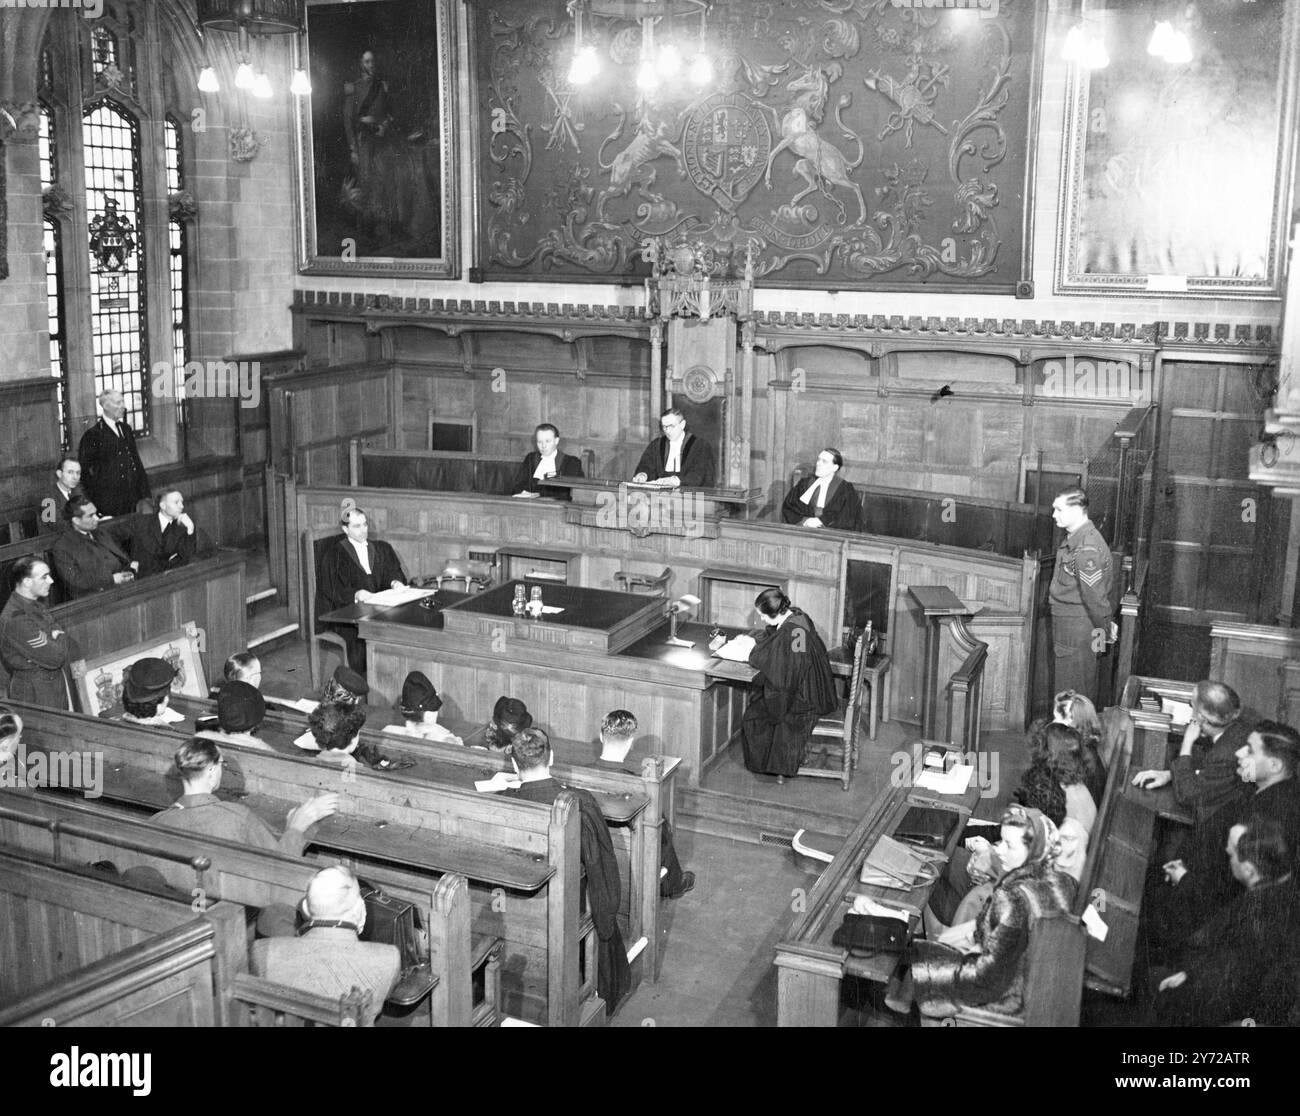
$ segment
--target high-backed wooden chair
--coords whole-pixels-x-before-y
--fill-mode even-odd
[[[317,614],[321,603],[317,598],[317,570],[322,552],[337,536],[332,534],[317,538],[311,529],[303,529],[300,539],[300,594],[302,621],[302,631],[307,643],[309,665],[313,690],[319,690],[323,683],[321,644],[336,647],[340,652],[343,664],[347,665],[347,644],[341,636],[334,632],[317,630]]]
[[[847,696],[839,709],[819,720],[806,747],[804,764],[799,768],[798,774],[815,777],[841,779],[843,790],[848,791],[857,757],[856,737],[862,703],[862,675],[866,656],[865,631],[856,640]]]

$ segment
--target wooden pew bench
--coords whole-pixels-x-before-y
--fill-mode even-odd
[[[658,925],[661,827],[665,818],[671,823],[675,807],[675,777],[680,761],[670,756],[645,757],[640,775],[592,766],[593,745],[552,737],[556,760],[551,772],[561,784],[592,792],[609,825],[623,885],[620,909],[624,936],[629,948],[645,937],[644,969],[654,981],[659,967],[659,938]],[[381,732],[384,710],[369,710],[372,720],[362,732],[362,738],[396,760],[413,762],[415,766],[397,772],[408,777],[472,791],[475,782],[500,771],[513,771],[509,759],[502,754]],[[270,703],[259,736],[285,755],[305,755],[291,741],[307,729],[307,714]],[[215,716],[216,703],[213,699],[181,696],[172,699],[173,708],[186,715],[186,723],[174,727],[183,731],[193,728],[196,717]]]
[[[244,802],[276,828],[290,807],[326,790],[341,794],[340,812],[313,827],[308,843],[353,858],[359,866],[400,867],[428,878],[452,871],[471,880],[474,930],[504,940],[502,983],[514,1014],[553,1025],[575,1025],[583,1014],[579,977],[579,823],[576,799],[564,791],[551,806],[403,778],[403,772],[375,773],[363,768],[351,776],[305,752],[289,757],[233,745],[222,749],[228,766],[243,777]],[[178,796],[166,783],[174,774],[173,753],[186,734],[15,704],[25,723],[24,743],[29,754],[67,749],[69,740],[102,755],[106,793],[140,810],[162,810]]]
[[[1031,930],[1025,965],[1024,1012],[1014,1016],[968,1006],[949,1022],[959,1026],[1079,1026],[1083,986],[1115,996],[1127,996],[1131,979],[1146,868],[1151,854],[1152,816],[1124,794],[1131,776],[1133,737],[1128,731],[1111,757],[1103,796],[1089,840],[1088,854],[1070,912],[1060,917],[1040,920]],[[1109,929],[1104,943],[1087,934],[1082,917],[1091,902]]]
[[[366,1025],[369,993],[354,992],[334,1000],[251,975],[246,969],[244,911],[238,904],[223,902],[195,917],[188,899],[175,899],[5,849],[0,851],[0,901],[14,920],[10,925],[16,941],[27,930],[23,964],[8,969],[0,997],[0,1026],[203,1026],[241,1026]]]
[[[0,795],[0,845],[72,864],[89,864],[107,860],[122,870],[142,866],[157,868],[170,883],[194,898],[196,888],[205,902],[226,900],[257,908],[277,903],[296,908],[319,864],[225,840],[170,829],[116,813],[95,803],[71,801],[48,792],[18,790]],[[426,1008],[431,1026],[493,1025],[499,1014],[497,979],[500,949],[496,939],[471,937],[469,887],[463,876],[446,874],[433,885],[411,886],[371,870],[366,879],[397,899],[414,902],[429,939],[429,959],[435,984]],[[178,873],[170,862],[177,857],[203,858],[209,865],[201,875]],[[484,995],[476,1002],[471,992],[481,983]]]

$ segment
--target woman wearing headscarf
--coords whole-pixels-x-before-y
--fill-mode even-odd
[[[1001,816],[1001,840],[994,847],[1003,872],[975,921],[959,924],[942,934],[937,942],[918,942],[913,945],[910,973],[902,988],[890,995],[890,1003],[914,999],[924,1016],[951,1016],[965,1006],[979,1006],[1013,1015],[1023,1008],[1023,963],[1032,927],[1041,917],[1067,912],[1074,897],[1076,882],[1055,866],[1060,843],[1055,826],[1040,810],[1011,805]]]
[[[781,590],[773,588],[759,594],[754,604],[764,625],[747,660],[759,673],[755,681],[761,688],[761,695],[751,701],[744,714],[742,725],[745,766],[751,771],[784,777],[796,774],[803,759],[805,746],[819,718],[835,709],[838,704],[828,652],[810,617],[793,605]]]

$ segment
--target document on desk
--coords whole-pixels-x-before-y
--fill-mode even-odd
[[[1191,704],[1162,697],[1161,702],[1163,712],[1170,717],[1174,725],[1184,726],[1191,721],[1193,710]]]
[[[929,769],[924,770],[915,780],[915,786],[948,795],[959,795],[966,792],[974,773],[974,766],[957,764],[945,772]]]
[[[389,607],[409,603],[435,594],[437,589],[423,589],[408,586],[401,588],[393,588],[372,594],[364,603],[368,605],[376,605],[382,607]]]
[[[742,663],[747,663],[750,655],[755,646],[755,640],[747,634],[743,634],[734,637],[713,653],[719,658]]]
[[[909,912],[877,902],[869,896],[863,895],[858,895],[853,898],[851,905],[851,913],[861,915],[895,918],[906,923],[910,921]]]

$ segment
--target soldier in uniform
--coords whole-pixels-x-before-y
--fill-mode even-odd
[[[1114,637],[1111,600],[1112,559],[1109,545],[1088,517],[1088,498],[1084,491],[1076,488],[1064,491],[1053,500],[1052,513],[1055,524],[1066,531],[1066,537],[1058,550],[1049,594],[1052,619],[1052,637],[1055,671],[1052,692],[1070,689],[1097,701],[1097,656]]]
[[[17,560],[13,565],[11,575],[12,592],[0,616],[0,660],[10,675],[9,695],[12,699],[51,708],[66,710],[71,708],[64,672],[70,656],[68,636],[58,626],[43,602],[50,592],[52,580],[48,564],[40,557],[28,556]]]

